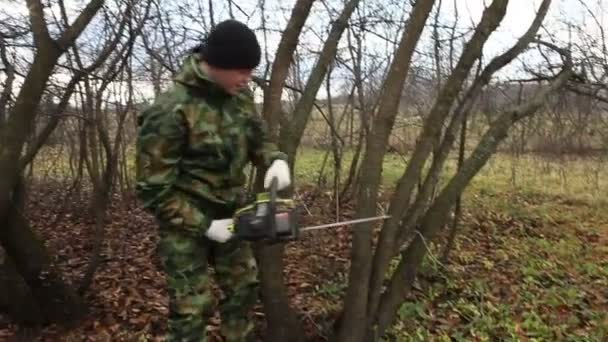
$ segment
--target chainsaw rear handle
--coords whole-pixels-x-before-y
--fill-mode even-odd
[[[276,203],[278,187],[278,177],[273,177],[271,181],[269,192],[268,213],[268,222],[270,235],[271,236],[267,237],[274,241],[277,237],[277,233],[276,212]]]
[[[295,211],[288,211],[278,212],[277,209],[278,187],[278,177],[273,177],[271,181],[269,192],[268,222],[269,234],[267,237],[267,241],[271,243],[275,243],[297,239],[298,235],[295,219]]]

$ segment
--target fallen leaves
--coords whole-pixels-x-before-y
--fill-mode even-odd
[[[101,255],[101,262],[90,287],[84,295],[89,310],[78,327],[71,329],[50,326],[41,331],[37,340],[42,341],[69,340],[70,335],[85,336],[91,341],[131,341],[134,336],[145,335],[152,339],[164,335],[168,305],[165,277],[157,267],[155,256],[156,232],[154,220],[139,207],[132,198],[123,201],[119,199],[111,206],[106,226],[106,234]],[[45,240],[64,276],[74,287],[80,281],[91,257],[91,252],[94,223],[88,213],[86,195],[71,194],[70,200],[66,202],[65,194],[51,186],[41,191],[32,193],[30,202],[29,219],[32,225]],[[56,217],[58,212],[66,212],[61,218]]]
[[[546,324],[565,325],[570,328],[558,331],[562,336],[576,334],[584,336],[607,322],[608,317],[597,314],[608,310],[607,274],[608,262],[608,230],[591,231],[558,214],[530,215],[525,212],[518,216],[491,208],[485,207],[463,212],[463,235],[458,237],[452,258],[445,268],[430,265],[416,283],[396,327],[405,331],[409,328],[421,336],[486,336],[487,331],[514,335],[522,340],[529,339],[531,330],[546,331]],[[161,341],[165,331],[168,303],[165,278],[155,254],[157,237],[155,221],[131,198],[115,199],[108,219],[100,266],[85,297],[89,305],[89,312],[76,328],[49,326],[36,333],[36,341]],[[352,236],[350,226],[303,233],[300,240],[287,244],[284,274],[290,300],[304,326],[309,341],[324,341],[340,309],[348,271]],[[48,187],[31,194],[29,218],[46,242],[63,274],[74,284],[80,280],[91,256],[93,222],[87,211],[86,195],[72,194],[67,198],[61,187]],[[330,200],[323,194],[312,195],[304,190],[300,196],[307,210],[300,215],[299,224],[303,226],[333,222],[337,218],[333,207],[324,204]],[[5,329],[0,328],[0,340],[9,340],[19,328],[7,323]],[[219,318],[215,317],[208,327],[208,333],[219,341]],[[340,209],[340,221],[355,217],[351,204],[347,204]],[[253,312],[255,321],[264,329],[262,308],[258,306]],[[608,227],[604,221],[594,217],[593,225]],[[537,206],[546,202],[538,199],[526,203]],[[571,295],[568,287],[581,295]],[[536,312],[533,316],[524,316],[530,312]],[[550,305],[555,297],[558,304]]]

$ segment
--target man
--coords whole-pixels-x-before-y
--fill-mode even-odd
[[[248,242],[233,240],[230,228],[234,211],[244,205],[243,189],[246,179],[244,168],[250,161],[261,168],[268,168],[264,182],[267,189],[273,176],[278,179],[279,190],[289,186],[291,182],[285,154],[279,152],[273,144],[267,141],[265,126],[255,114],[253,98],[247,87],[253,70],[260,62],[261,51],[255,34],[243,24],[233,20],[228,20],[217,25],[202,44],[186,59],[182,69],[175,77],[173,87],[158,97],[153,105],[140,114],[137,147],[137,193],[145,208],[153,212],[160,224],[158,250],[167,278],[170,296],[169,332],[168,341],[206,341],[205,328],[217,302],[212,291],[208,266],[213,265],[215,280],[224,295],[219,302],[221,317],[221,331],[227,341],[253,341],[253,323],[246,316],[257,298],[257,270],[251,247]]]

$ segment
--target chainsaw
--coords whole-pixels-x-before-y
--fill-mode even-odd
[[[282,198],[278,196],[278,181],[275,177],[271,182],[269,191],[257,194],[254,202],[236,211],[234,217],[233,224],[230,228],[236,238],[249,241],[264,241],[270,243],[286,242],[298,239],[301,232],[324,229],[334,227],[366,222],[386,219],[391,216],[386,215],[325,224],[300,228],[297,224],[297,208],[294,200],[289,198]]]

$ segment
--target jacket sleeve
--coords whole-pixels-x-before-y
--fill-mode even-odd
[[[195,203],[189,195],[177,189],[174,185],[180,173],[179,166],[186,137],[187,127],[183,116],[179,107],[173,108],[156,104],[140,114],[136,148],[136,194],[143,203],[144,207],[153,213],[163,226],[184,230],[197,234],[204,233],[210,224],[210,219]]]

